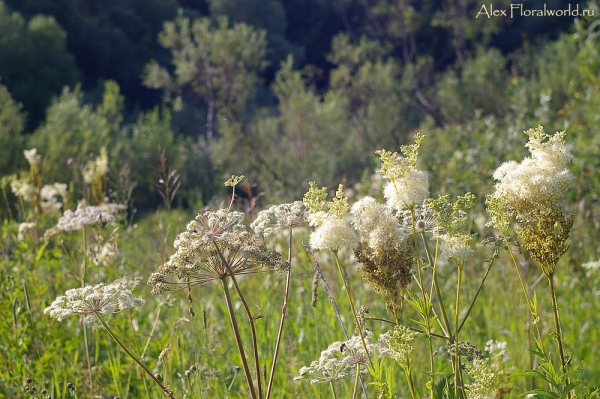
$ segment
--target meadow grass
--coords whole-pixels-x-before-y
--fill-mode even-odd
[[[165,398],[161,388],[130,359],[102,328],[86,328],[77,316],[58,322],[42,312],[59,296],[69,289],[127,277],[132,294],[145,300],[144,305],[112,316],[108,321],[113,332],[177,398],[248,398],[251,394],[231,327],[220,281],[210,281],[189,290],[175,290],[152,296],[145,281],[174,253],[173,242],[197,213],[176,209],[150,214],[133,224],[122,219],[109,226],[91,225],[82,232],[63,232],[45,241],[40,235],[56,224],[56,218],[39,216],[36,229],[20,237],[16,220],[5,220],[2,227],[2,263],[0,285],[0,397],[70,398],[74,397]],[[549,387],[529,374],[544,362],[543,355],[528,352],[535,347],[536,327],[557,370],[561,367],[555,343],[552,295],[541,269],[525,250],[514,256],[540,320],[534,325],[512,258],[505,249],[476,244],[472,255],[461,265],[459,309],[454,302],[459,278],[452,263],[436,267],[436,280],[451,325],[465,317],[496,248],[500,251],[459,334],[482,352],[489,340],[506,342],[506,358],[495,371],[494,388],[505,387],[506,391],[489,391],[488,396],[513,398],[526,391]],[[361,277],[360,266],[349,249],[314,253],[339,309],[338,317],[320,281],[317,302],[313,305],[314,258],[303,248],[311,239],[310,227],[296,227],[292,244],[290,285],[286,318],[271,398],[332,398],[332,386],[295,380],[301,368],[309,365],[333,342],[346,340],[339,321],[340,317],[350,337],[356,328],[350,304],[351,297],[356,309],[367,305],[370,314],[360,332],[371,331],[377,337],[396,325],[380,294]],[[600,370],[597,366],[600,282],[597,269],[584,270],[573,259],[591,259],[594,250],[576,251],[580,243],[588,243],[594,228],[579,214],[572,230],[572,246],[557,264],[554,276],[568,369],[582,368],[582,379],[590,386],[600,381]],[[262,271],[236,278],[253,314],[263,387],[268,379],[280,322],[286,274]],[[421,333],[414,340],[410,363],[411,377],[419,396],[429,395],[430,370],[434,368],[436,383],[454,372],[452,361],[441,356],[447,341]],[[402,366],[388,358],[382,360],[388,392],[394,397],[411,397]],[[120,228],[114,239],[119,253],[108,266],[95,266],[83,247],[108,241],[116,225]],[[401,323],[418,329],[422,315],[405,301],[409,294],[403,291]],[[357,386],[353,377],[331,382],[338,398],[352,398]],[[281,232],[265,237],[266,246],[288,258],[287,235]],[[248,360],[252,364],[252,334],[248,323],[239,322],[239,336]],[[473,243],[495,233],[491,228],[477,225],[471,216],[467,228],[470,234],[478,234]],[[230,280],[226,278],[233,300],[232,304],[237,320],[245,320],[244,308]],[[379,397],[370,373],[362,374],[370,397]],[[335,265],[338,255],[353,297],[346,295],[342,278]],[[430,270],[424,267],[421,285],[433,288]],[[440,315],[431,321],[431,331],[441,335]],[[414,280],[408,287],[416,298],[422,293]],[[451,383],[440,397],[452,397]],[[414,245],[425,259],[423,242]],[[431,303],[440,312],[439,296]],[[249,374],[256,379],[253,365]]]

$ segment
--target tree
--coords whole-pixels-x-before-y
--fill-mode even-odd
[[[17,101],[22,103],[29,116],[28,127],[36,126],[43,117],[46,108],[49,104],[52,96],[58,94],[65,85],[72,85],[76,83],[78,75],[73,56],[66,50],[66,33],[52,17],[38,15],[26,22],[21,15],[15,12],[10,12],[3,2],[0,2],[0,77]]]
[[[258,73],[265,68],[266,43],[264,31],[258,31],[243,23],[239,23],[230,28],[227,17],[219,18],[216,27],[209,18],[197,19],[193,21],[180,15],[175,21],[165,23],[164,29],[159,36],[160,43],[172,53],[174,72],[172,73],[154,61],[147,65],[144,76],[144,81],[147,86],[163,90],[166,100],[173,103],[175,109],[181,109],[184,99],[199,111],[198,102],[206,107],[207,138],[209,142],[213,138],[216,113],[223,119],[240,120],[244,115],[249,102],[253,96],[255,87],[260,81]]]
[[[21,111],[21,105],[15,102],[7,88],[0,84],[0,176],[4,176],[16,172],[23,163],[23,139],[22,132],[24,128],[25,116]]]

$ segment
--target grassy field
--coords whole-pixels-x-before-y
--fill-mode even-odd
[[[472,387],[459,395],[470,397],[514,397],[535,388],[556,392],[570,382],[563,379],[553,309],[559,310],[565,370],[579,370],[583,385],[590,387],[600,381],[598,324],[600,287],[598,271],[581,265],[596,258],[593,238],[598,228],[592,214],[567,203],[565,212],[574,216],[569,245],[552,274],[558,304],[553,305],[549,280],[524,246],[510,243],[508,252],[500,238],[496,245],[480,245],[485,237],[500,237],[497,231],[484,225],[490,219],[483,209],[483,198],[478,198],[464,218],[458,211],[474,253],[458,264],[435,262],[435,281],[424,252],[425,242],[408,239],[405,245],[420,253],[412,268],[413,281],[401,291],[398,303],[402,308],[396,324],[381,295],[361,277],[360,266],[351,250],[317,251],[315,257],[340,311],[338,316],[320,280],[315,304],[313,289],[315,273],[314,259],[301,244],[310,242],[311,227],[295,227],[290,256],[285,230],[265,237],[266,248],[280,252],[283,259],[291,259],[289,294],[283,337],[270,396],[274,398],[352,398],[357,385],[353,376],[321,384],[296,379],[302,366],[309,366],[331,343],[346,341],[341,323],[349,335],[373,332],[375,339],[398,323],[420,330],[412,344],[410,363],[384,358],[382,381],[367,372],[362,375],[369,397],[453,397],[457,356],[443,357],[450,337],[427,337],[423,325],[430,325],[430,332],[443,336],[442,307],[452,330],[465,318],[459,340],[470,343],[488,360],[487,370],[492,379],[486,392],[473,389],[476,378],[465,371],[472,366],[472,355],[461,354],[463,383]],[[0,272],[0,397],[13,398],[156,398],[165,397],[160,388],[117,344],[106,329],[84,326],[82,317],[65,317],[61,322],[44,313],[51,303],[70,289],[123,279],[121,283],[145,304],[106,318],[114,335],[145,365],[158,381],[172,390],[174,398],[251,398],[220,279],[151,296],[146,280],[175,253],[173,242],[198,212],[177,210],[152,213],[132,222],[118,215],[113,223],[95,223],[74,231],[62,231],[45,240],[44,233],[56,226],[59,214],[30,217],[27,231],[17,222],[19,215],[5,219],[2,228],[2,265]],[[236,277],[248,305],[256,331],[259,366],[254,365],[251,327],[231,279],[222,278],[232,293],[232,307],[239,323],[239,334],[255,382],[258,368],[265,398],[284,300],[286,274],[263,270]],[[406,299],[422,298],[419,284],[440,292],[430,296],[436,314],[425,317]],[[557,389],[531,375],[532,370],[541,371],[547,359],[555,366]],[[369,310],[364,326],[357,331],[349,297],[356,310],[365,305]],[[445,191],[435,186],[445,176],[441,167],[431,172],[432,191]],[[484,350],[490,340],[507,343],[504,351]],[[433,368],[435,383],[449,382],[436,393],[428,388]],[[336,265],[336,258],[348,277],[349,296]],[[555,396],[536,391],[539,397],[574,397],[569,388]],[[541,337],[545,353],[533,353],[536,337]],[[375,185],[369,189],[382,202],[382,188]],[[416,392],[412,392],[405,376],[409,368]],[[348,202],[353,203],[362,193],[355,187]],[[378,391],[373,382],[386,383],[387,391]],[[247,225],[256,216],[246,212]],[[242,201],[231,209],[246,209]],[[523,287],[532,301],[528,307]],[[489,264],[496,250],[499,255]],[[570,383],[578,379],[571,373]]]

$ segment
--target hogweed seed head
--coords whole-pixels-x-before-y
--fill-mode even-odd
[[[246,231],[243,221],[245,217],[244,213],[222,209],[214,212],[209,211],[199,215],[187,225],[186,230],[178,235],[174,242],[176,252],[148,279],[148,283],[152,288],[152,294],[158,294],[170,289],[169,284],[193,286],[217,279],[223,279],[230,275],[230,270],[236,275],[255,273],[264,269],[269,269],[281,272],[289,269],[289,262],[283,261],[279,253],[267,250],[266,246],[262,240]],[[184,282],[170,282],[166,280],[168,275],[173,275],[180,280],[187,280]]]
[[[84,316],[84,324],[89,325],[98,325],[99,323],[95,315],[108,315],[120,312],[124,310],[143,305],[144,301],[141,299],[133,297],[132,292],[123,285],[114,283],[106,284],[101,283],[94,286],[89,286],[69,290],[62,296],[57,297],[49,307],[43,312],[60,321],[68,316],[75,315],[80,315]]]

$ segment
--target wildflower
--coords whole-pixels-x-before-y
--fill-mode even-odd
[[[115,243],[111,241],[109,241],[103,244],[99,242],[94,246],[90,248],[90,252],[89,256],[92,261],[96,265],[109,266],[113,264],[116,260],[116,255],[117,249]]]
[[[40,195],[42,200],[41,204],[42,210],[44,214],[51,214],[61,209],[62,205],[62,202],[58,202],[56,198],[57,196],[66,197],[67,193],[66,189],[67,185],[63,183],[56,183],[52,185],[44,185],[40,191]]]
[[[317,228],[310,234],[310,245],[313,249],[320,250],[329,250],[336,251],[341,247],[355,247],[358,242],[358,237],[356,233],[348,223],[343,219],[350,208],[346,198],[343,193],[343,185],[339,185],[336,195],[331,202],[326,203],[326,188],[317,189],[315,182],[310,182],[310,188],[304,197],[304,203],[310,210],[308,217],[310,225]],[[323,211],[326,204],[328,208],[328,212]]]
[[[101,179],[105,176],[108,171],[108,158],[107,151],[105,147],[103,147],[100,152],[100,155],[94,160],[88,161],[82,171],[84,182],[88,184],[92,184]]]
[[[402,289],[406,288],[412,279],[413,252],[411,247],[402,248],[396,247],[375,252],[372,248],[356,249],[354,252],[355,257],[362,265],[360,269],[363,279],[373,284],[375,291],[386,296],[386,307],[395,315],[399,314],[401,307],[400,301],[401,297],[400,293]]]
[[[527,157],[520,163],[513,161],[502,164],[493,174],[494,179],[498,181],[496,185],[495,197],[506,195],[509,201],[509,207],[513,208],[521,218],[526,217],[533,208],[551,208],[559,206],[564,199],[566,191],[574,177],[568,169],[568,164],[573,158],[564,141],[565,132],[557,132],[553,137],[544,133],[542,126],[524,132],[530,137],[526,146],[531,153],[531,157]]]
[[[590,261],[582,264],[581,266],[586,269],[591,271],[600,269],[600,260],[598,261]]]
[[[330,250],[335,251],[342,247],[348,247],[353,248],[358,242],[358,237],[353,229],[346,222],[335,217],[327,217],[322,225],[310,234],[310,245],[312,249],[325,251]]]
[[[251,225],[251,227],[257,235],[267,236],[278,230],[284,229],[292,226],[304,224],[306,221],[306,206],[300,201],[294,201],[296,202],[277,205],[274,205],[258,213],[257,217]]]
[[[368,247],[377,252],[393,249],[403,241],[407,234],[391,211],[386,205],[377,203],[375,199],[371,197],[365,197],[354,204],[351,209],[351,212],[354,217],[352,223],[355,227]]]
[[[38,165],[41,159],[41,155],[37,154],[37,150],[38,149],[34,148],[29,150],[24,150],[24,155],[28,162],[31,166]]]
[[[302,367],[299,371],[299,375],[294,378],[294,380],[308,379],[311,384],[334,381],[356,375],[358,365],[361,373],[366,373],[369,361],[359,335],[356,335],[345,341],[340,341],[332,343],[326,350],[322,351],[318,361],[313,361],[310,366]],[[386,337],[381,338],[375,341],[372,332],[365,330],[364,337],[369,353],[377,352],[380,357],[390,357],[390,352],[385,343]]]
[[[403,367],[407,365],[410,359],[410,355],[413,349],[412,343],[417,334],[417,333],[402,325],[397,325],[390,331],[384,334],[380,337],[389,349],[390,356],[399,363]]]
[[[400,156],[396,153],[392,153],[384,150],[376,151],[381,159],[382,164],[381,168],[378,172],[382,174],[389,180],[384,189],[384,195],[390,207],[398,211],[411,208],[418,204],[422,203],[429,195],[429,185],[428,176],[426,172],[416,169],[416,165],[420,144],[424,136],[418,133],[415,137],[415,144],[403,146],[400,149],[404,157]]]
[[[25,223],[20,223],[18,227],[18,234],[17,239],[18,241],[22,241],[25,237],[26,234],[30,232],[34,232],[36,229],[36,224],[31,222],[23,222]]]
[[[497,357],[504,361],[508,361],[509,357],[506,350],[507,346],[507,342],[504,341],[488,340],[485,345],[484,350],[489,353],[490,356]]]
[[[111,222],[115,219],[114,214],[105,210],[106,208],[90,206],[85,206],[79,204],[75,212],[69,210],[65,211],[63,215],[59,220],[56,227],[60,231],[67,231],[80,230],[86,225]]]
[[[134,298],[131,291],[121,284],[113,283],[106,285],[102,283],[94,286],[88,286],[81,288],[71,289],[65,292],[65,295],[57,297],[52,303],[44,312],[60,321],[68,316],[75,315],[80,315],[84,316],[84,324],[89,326],[97,324],[96,314],[104,315],[108,315],[120,312],[124,310],[143,305],[144,301],[138,298]]]
[[[179,279],[187,279],[186,284],[191,286],[217,279],[223,279],[230,275],[230,270],[235,275],[255,273],[265,267],[279,271],[284,271],[289,268],[289,264],[281,259],[281,255],[274,251],[268,252],[263,241],[247,232],[243,223],[245,215],[240,212],[222,210],[212,212],[210,211],[199,215],[187,225],[186,230],[179,235],[174,242],[176,253],[171,256],[168,262],[159,267],[157,273],[153,273],[148,280],[148,285],[152,286],[152,294],[157,294],[169,290],[172,283],[167,281],[167,276],[173,274]]]
[[[446,264],[449,258],[453,258],[455,260],[461,265],[465,263],[467,259],[474,254],[474,250],[470,247],[468,242],[471,238],[471,236],[466,234],[456,234],[452,235],[444,234],[442,235],[433,237],[434,239],[438,239],[440,243],[439,248],[439,252],[437,262],[440,265]]]
[[[17,196],[22,197],[26,201],[31,201],[34,197],[36,190],[35,186],[31,183],[29,178],[27,177],[20,179],[15,177],[11,180],[10,184],[12,192]]]
[[[490,369],[489,359],[475,359],[472,365],[467,365],[466,367],[468,374],[471,379],[471,383],[464,385],[469,398],[478,399],[487,399],[494,396],[492,394],[495,375]]]

